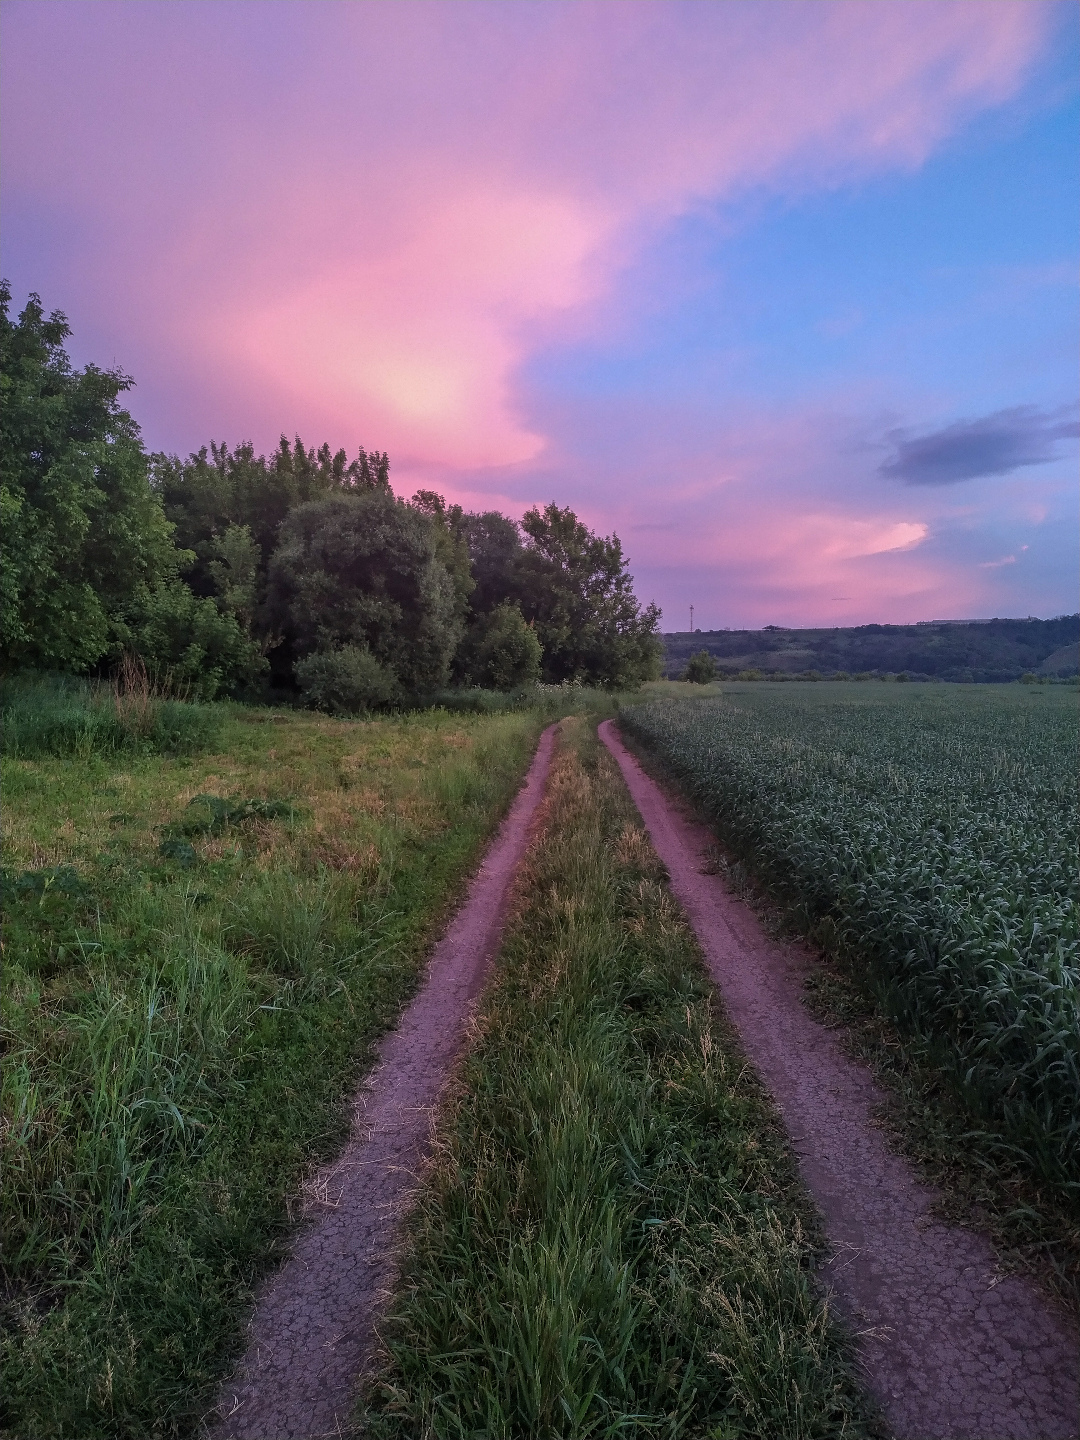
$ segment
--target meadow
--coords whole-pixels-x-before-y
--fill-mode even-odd
[[[1080,957],[1076,855],[1080,829],[1076,692],[1062,687],[961,687],[833,684],[800,686],[728,685],[709,696],[649,702],[622,710],[622,729],[656,756],[713,823],[722,844],[780,899],[805,932],[847,961],[891,1023],[919,1040],[928,1059],[949,1076],[988,1152],[1022,1166],[1073,1211],[1080,1196]]]
[[[586,698],[550,691],[530,708],[489,715],[434,710],[361,722],[231,705],[190,706],[146,695],[140,708],[71,680],[8,686],[5,696],[3,1199],[4,1228],[3,1433],[22,1437],[165,1436],[191,1432],[239,1338],[253,1285],[282,1252],[305,1177],[340,1144],[346,1123],[343,1099],[413,988],[426,948],[521,779],[542,726]]]

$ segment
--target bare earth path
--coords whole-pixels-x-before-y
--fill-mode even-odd
[[[807,959],[768,938],[751,910],[728,894],[719,878],[700,873],[704,854],[714,842],[710,832],[681,813],[629,754],[609,720],[599,734],[618,762],[676,894],[694,926],[726,1007],[750,1058],[774,1095],[800,1157],[802,1173],[825,1218],[834,1258],[823,1275],[839,1309],[859,1336],[865,1377],[899,1440],[1071,1440],[1080,1433],[1080,1336],[1067,1314],[1021,1276],[999,1277],[991,1247],[983,1237],[939,1222],[929,1212],[935,1194],[919,1182],[907,1162],[890,1151],[870,1115],[881,1097],[867,1071],[843,1053],[835,1037],[813,1019],[800,1000]]]
[[[372,1348],[374,1323],[395,1276],[395,1239],[427,1150],[433,1111],[462,1043],[464,1024],[500,938],[510,881],[527,845],[530,824],[544,791],[556,726],[544,731],[525,782],[469,888],[463,904],[432,954],[425,984],[380,1048],[379,1060],[357,1096],[353,1134],[327,1178],[321,1212],[262,1294],[250,1327],[248,1349],[234,1377],[223,1390],[213,1434],[219,1440],[299,1440],[338,1435],[348,1426],[359,1373]]]

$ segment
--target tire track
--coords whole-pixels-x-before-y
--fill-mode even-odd
[[[343,1434],[349,1427],[359,1376],[373,1349],[374,1327],[396,1277],[396,1241],[427,1154],[433,1114],[463,1041],[464,1026],[500,939],[511,880],[528,844],[531,823],[544,792],[557,726],[544,730],[524,783],[468,889],[464,902],[433,952],[424,985],[379,1048],[379,1059],[356,1096],[353,1132],[337,1162],[321,1176],[317,1189],[319,1218],[301,1233],[292,1253],[263,1290],[250,1325],[248,1348],[234,1376],[222,1391],[209,1431],[215,1440],[303,1440]]]
[[[671,887],[691,920],[718,988],[750,1058],[773,1093],[799,1156],[803,1176],[823,1214],[833,1256],[821,1275],[857,1338],[865,1377],[898,1440],[1074,1440],[1080,1432],[1080,1336],[1067,1313],[1023,1276],[1000,1274],[987,1238],[943,1223],[929,1213],[935,1197],[904,1159],[890,1151],[871,1114],[883,1098],[867,1070],[843,1053],[834,1035],[812,1018],[800,998],[808,961],[796,949],[771,942],[752,911],[728,894],[719,878],[701,873],[702,861],[714,838],[707,828],[688,819],[625,749],[611,720],[600,725],[600,737],[615,757],[671,881]]]

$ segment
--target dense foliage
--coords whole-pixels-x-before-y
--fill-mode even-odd
[[[312,704],[341,713],[408,703],[453,683],[512,691],[543,680],[630,687],[659,674],[658,610],[638,605],[617,537],[595,537],[569,509],[532,510],[520,524],[494,511],[474,516],[423,489],[406,502],[393,496],[386,453],[308,448],[285,438],[268,458],[250,444],[206,446],[186,459],[145,453],[136,423],[117,399],[133,382],[119,371],[73,370],[63,346],[71,331],[59,311],[47,318],[34,294],[16,323],[8,318],[10,289],[0,289],[0,361],[2,365],[2,515],[6,539],[0,627],[5,658],[17,667],[101,673],[126,653],[138,656],[159,680],[187,695],[299,693]]]
[[[0,509],[5,539],[0,604],[0,639],[5,657],[19,666],[83,672],[133,649],[157,670],[169,670],[186,691],[210,697],[221,687],[252,679],[259,669],[258,649],[234,615],[195,595],[178,576],[191,557],[176,545],[160,499],[148,482],[148,462],[136,423],[117,399],[133,382],[119,371],[73,370],[63,346],[71,330],[61,312],[45,317],[39,297],[32,295],[16,323],[9,318],[10,289],[0,283]]]
[[[680,678],[690,683],[707,684],[717,679],[717,668],[715,660],[707,650],[703,649],[690,657],[685,670]]]
[[[651,704],[622,711],[623,725],[663,758],[718,826],[719,835],[800,910],[811,931],[853,958],[893,1018],[925,1039],[954,1074],[966,1099],[986,1124],[1023,1152],[1042,1177],[1080,1195],[1080,949],[1076,855],[1080,832],[1076,705],[1068,691],[1030,687],[991,691],[831,686],[754,689],[717,698]]]

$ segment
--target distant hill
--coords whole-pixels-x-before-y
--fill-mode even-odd
[[[673,679],[683,668],[691,654],[706,650],[714,657],[721,672],[730,675],[753,668],[764,674],[801,674],[812,670],[821,675],[906,672],[910,677],[965,682],[1008,682],[1028,673],[1065,677],[1077,674],[1080,663],[1080,613],[1051,619],[1001,619],[924,622],[912,625],[866,625],[853,628],[733,630],[681,632],[663,635],[665,649],[664,674]]]

